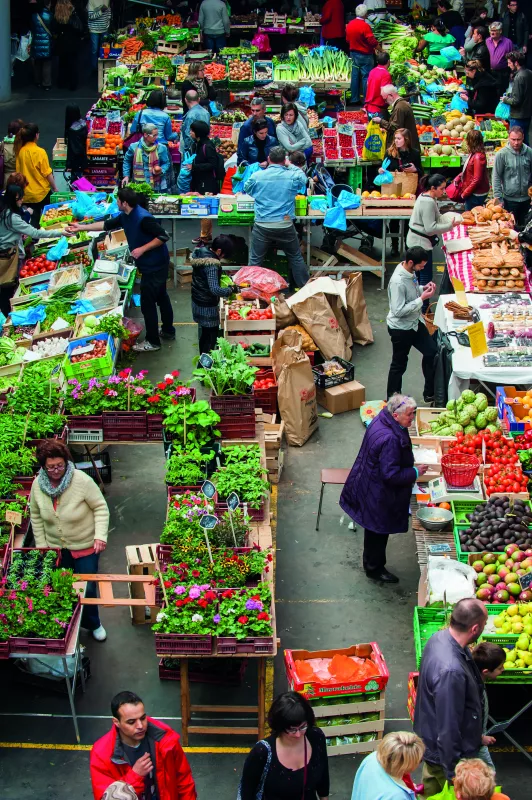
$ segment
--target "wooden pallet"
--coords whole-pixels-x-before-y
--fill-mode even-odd
[[[134,545],[125,546],[128,575],[154,575],[155,571],[155,558],[157,543],[152,544]],[[136,625],[149,623],[154,625],[159,608],[155,607],[134,605],[130,607],[132,624]],[[131,583],[129,586],[130,597],[136,600],[144,598],[144,594],[143,585],[136,583]]]

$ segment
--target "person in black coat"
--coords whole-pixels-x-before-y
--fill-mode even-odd
[[[497,82],[490,72],[485,72],[479,59],[468,62],[465,66],[466,84],[466,91],[460,92],[460,97],[468,102],[468,114],[472,116],[483,114],[494,114],[500,95]]]
[[[54,14],[54,29],[56,34],[55,51],[58,57],[58,88],[67,88],[71,91],[76,91],[78,84],[78,57],[83,29],[83,23],[74,6],[69,0],[58,0]]]
[[[200,120],[193,122],[190,129],[191,137],[195,142],[195,151],[196,157],[192,164],[192,172],[191,191],[198,192],[203,195],[208,194],[218,194],[220,187],[220,182],[217,176],[218,160],[218,155],[214,146],[209,137],[210,128],[208,124]]]
[[[210,101],[216,100],[217,92],[212,83],[212,77],[209,75],[205,76],[205,67],[203,63],[195,62],[190,62],[188,69],[188,74],[181,87],[183,108],[185,113],[188,108],[185,99],[186,93],[190,90],[194,90],[198,93],[201,105],[208,108]]]

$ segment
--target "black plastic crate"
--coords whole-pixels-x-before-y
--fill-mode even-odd
[[[107,451],[94,455],[94,460],[99,471],[101,479],[103,483],[112,483],[112,471],[110,454]],[[76,468],[82,471],[86,474],[90,476],[93,480],[97,481],[97,475],[95,469],[90,461],[83,461],[75,464]]]
[[[315,384],[318,388],[323,389],[330,388],[334,386],[349,382],[354,380],[355,368],[354,364],[345,360],[340,357],[335,356],[328,360],[338,363],[345,369],[345,373],[341,375],[328,376],[324,374],[322,365],[318,365],[312,368]]]

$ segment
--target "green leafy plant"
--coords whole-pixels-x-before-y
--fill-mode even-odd
[[[229,589],[221,593],[219,612],[220,621],[217,626],[217,636],[234,636],[240,640],[250,637],[267,637],[273,635],[271,616],[271,592],[268,584],[264,583],[255,588],[247,588],[236,591]]]
[[[172,486],[187,485],[191,486],[200,484],[206,479],[206,466],[214,457],[214,451],[203,453],[197,448],[187,449],[186,451],[180,446],[173,446],[170,456],[166,463],[166,483]]]
[[[109,314],[101,318],[95,328],[95,333],[104,332],[110,334],[113,338],[124,339],[128,338],[130,332],[123,324],[121,315]]]
[[[269,493],[269,483],[265,478],[267,472],[262,466],[260,460],[260,449],[258,445],[226,447],[223,452],[225,465],[216,471],[212,477],[212,481],[216,486],[220,499],[225,500],[231,492],[236,492],[242,502],[246,503],[252,508],[258,509],[262,501]]]
[[[198,401],[194,403],[179,402],[166,409],[163,424],[167,431],[180,443],[186,444],[188,448],[200,448],[206,445],[216,436],[221,436],[215,427],[220,421],[219,415],[211,409],[207,401]]]
[[[241,345],[232,345],[223,338],[218,338],[217,343],[217,348],[209,353],[213,361],[212,368],[208,370],[199,366],[193,371],[193,379],[202,382],[204,386],[213,389],[217,395],[230,394],[240,395],[249,393],[254,382],[257,368],[250,365],[247,361],[246,354]]]
[[[208,585],[201,585],[193,584],[189,586],[181,585],[176,587],[167,606],[158,614],[156,623],[153,627],[153,631],[158,632],[187,634],[204,635],[212,634],[215,628],[214,618],[217,611],[217,593]]]
[[[27,518],[29,511],[26,497],[18,495],[13,500],[0,500],[0,546],[4,546],[9,540],[11,529],[11,524],[7,522],[5,518],[8,511],[16,512],[21,514],[23,518]]]
[[[8,409],[12,412],[25,415],[29,412],[42,413],[49,413],[56,410],[59,405],[60,390],[57,376],[52,376],[52,369],[57,365],[53,362],[37,362],[26,365],[21,377],[15,384],[14,389],[7,397]]]

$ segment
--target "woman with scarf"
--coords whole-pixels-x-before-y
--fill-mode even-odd
[[[157,193],[166,193],[170,191],[173,183],[172,165],[167,145],[157,143],[158,133],[157,125],[149,123],[142,125],[143,136],[139,141],[130,145],[124,156],[122,186],[126,186],[132,180],[136,183],[147,182]]]
[[[209,108],[209,102],[216,100],[217,92],[212,83],[212,75],[205,75],[205,68],[204,64],[196,62],[191,62],[188,66],[188,73],[182,85],[182,98],[183,108],[186,112],[187,106],[185,102],[186,93],[190,90],[196,90],[199,96],[200,105]]]
[[[37,458],[41,468],[32,485],[30,496],[30,515],[36,546],[42,548],[61,548],[61,566],[80,574],[94,574],[98,572],[99,555],[106,549],[109,524],[109,510],[101,491],[93,480],[83,472],[75,469],[70,452],[62,442],[55,440],[46,440],[37,447]],[[100,621],[98,605],[85,605],[83,609],[81,625],[90,631],[97,641],[105,641],[106,632]],[[88,581],[85,597],[96,597],[96,584]]]
[[[312,143],[307,127],[299,113],[297,106],[290,102],[282,106],[281,113],[281,122],[277,125],[276,132],[279,144],[289,153],[300,151],[304,152],[308,160],[312,152]]]

